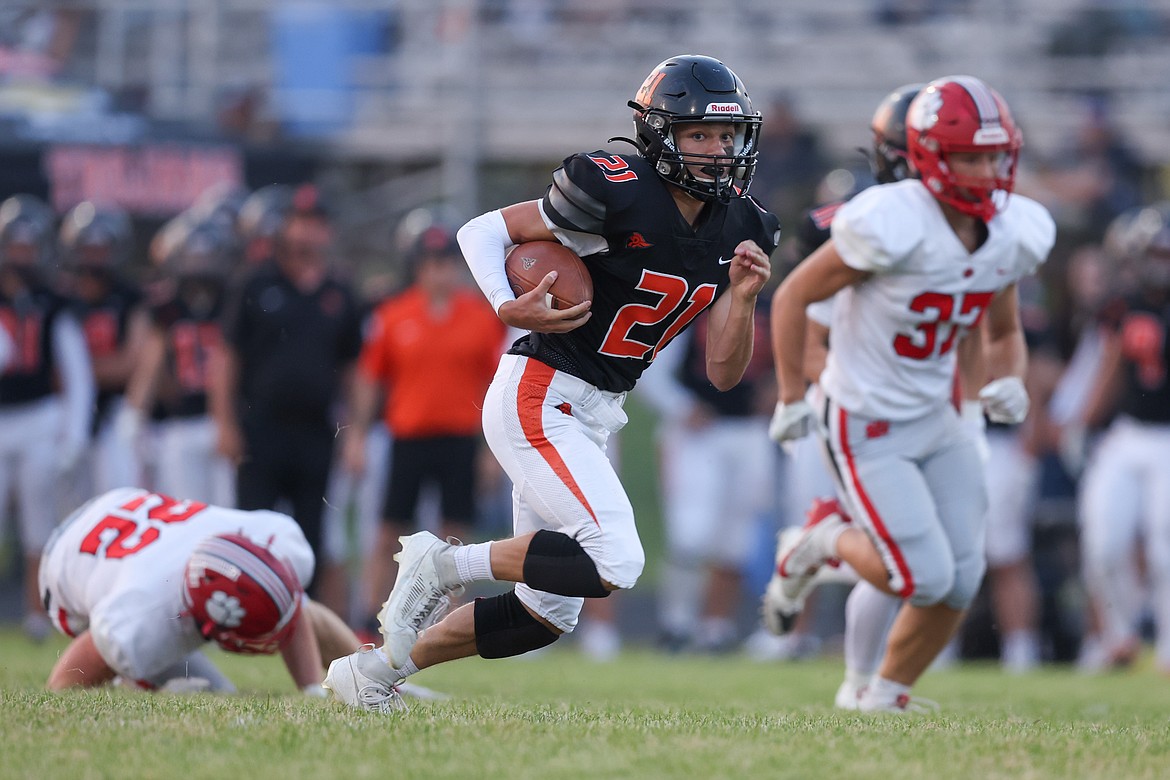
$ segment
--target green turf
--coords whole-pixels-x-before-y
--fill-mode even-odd
[[[557,648],[529,660],[486,661],[471,659],[421,673],[415,681],[457,695],[450,703],[412,705],[410,713],[385,716],[349,710],[296,696],[277,658],[214,657],[244,691],[235,697],[149,695],[117,690],[50,695],[40,688],[64,640],[35,648],[13,630],[0,631],[0,778],[304,778],[744,778],[749,777],[846,778],[1163,778],[1170,775],[1170,682],[1146,668],[1120,675],[1084,678],[1064,669],[1011,679],[990,666],[929,673],[919,688],[943,706],[939,715],[905,717],[844,714],[829,706],[841,671],[836,660],[789,664],[757,664],[736,656],[724,659],[665,657],[646,652],[626,653],[615,664],[591,664],[571,650]]]

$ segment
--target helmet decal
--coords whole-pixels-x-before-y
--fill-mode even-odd
[[[1005,101],[995,90],[977,78],[969,76],[950,76],[930,82],[912,101],[907,112],[906,139],[909,156],[922,180],[937,200],[963,213],[986,221],[991,219],[1005,204],[1013,189],[1019,151],[1022,145],[1022,136]],[[995,153],[994,174],[957,174],[949,156],[956,153]]]
[[[199,543],[188,561],[184,579],[184,602],[203,636],[231,652],[258,653],[274,653],[290,632],[299,614],[303,591],[298,580],[287,563],[276,558],[270,551],[247,538],[236,534],[226,534],[207,538]]]
[[[217,625],[229,628],[236,628],[240,626],[246,613],[238,598],[229,595],[219,590],[215,590],[204,605],[209,616]]]

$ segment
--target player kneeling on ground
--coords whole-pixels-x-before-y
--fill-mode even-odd
[[[50,690],[102,685],[117,678],[146,690],[233,692],[235,687],[198,649],[211,640],[230,653],[280,654],[297,687],[307,695],[322,696],[323,658],[330,659],[353,651],[359,643],[336,614],[308,599],[303,589],[313,573],[314,555],[299,526],[289,516],[269,511],[243,511],[172,498],[136,488],[119,488],[97,496],[74,512],[56,529],[43,554],[39,590],[54,625],[74,640],[60,656],[46,683]]]

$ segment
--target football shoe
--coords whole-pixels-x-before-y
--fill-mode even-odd
[[[450,605],[450,596],[461,590],[450,551],[452,546],[425,530],[409,536],[399,537],[403,549],[393,557],[400,565],[395,584],[378,617],[385,644],[383,648],[393,668],[402,668],[406,664],[422,630],[440,619]]]
[[[375,645],[367,644],[351,655],[336,659],[331,662],[323,684],[335,699],[353,708],[384,713],[407,710],[398,687],[398,681],[392,680],[393,674],[390,669],[373,651]]]

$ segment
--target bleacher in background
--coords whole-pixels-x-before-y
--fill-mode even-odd
[[[1029,132],[1029,144],[1043,150],[1060,142],[1086,91],[1108,94],[1117,120],[1151,160],[1170,156],[1170,2],[1159,0],[1099,3],[1070,0],[739,0],[723,3],[694,0],[340,0],[325,2],[276,2],[269,0],[95,0],[68,4],[88,16],[70,72],[118,95],[138,95],[146,112],[165,120],[208,121],[234,96],[257,90],[265,117],[298,133],[329,135],[342,151],[398,158],[440,154],[459,143],[490,159],[547,158],[626,130],[628,123],[614,96],[632,92],[639,77],[665,56],[698,51],[720,57],[738,71],[762,105],[780,93],[791,99],[801,117],[822,131],[829,148],[844,152],[858,145],[858,123],[892,85],[953,73],[977,74],[1003,91]]]

